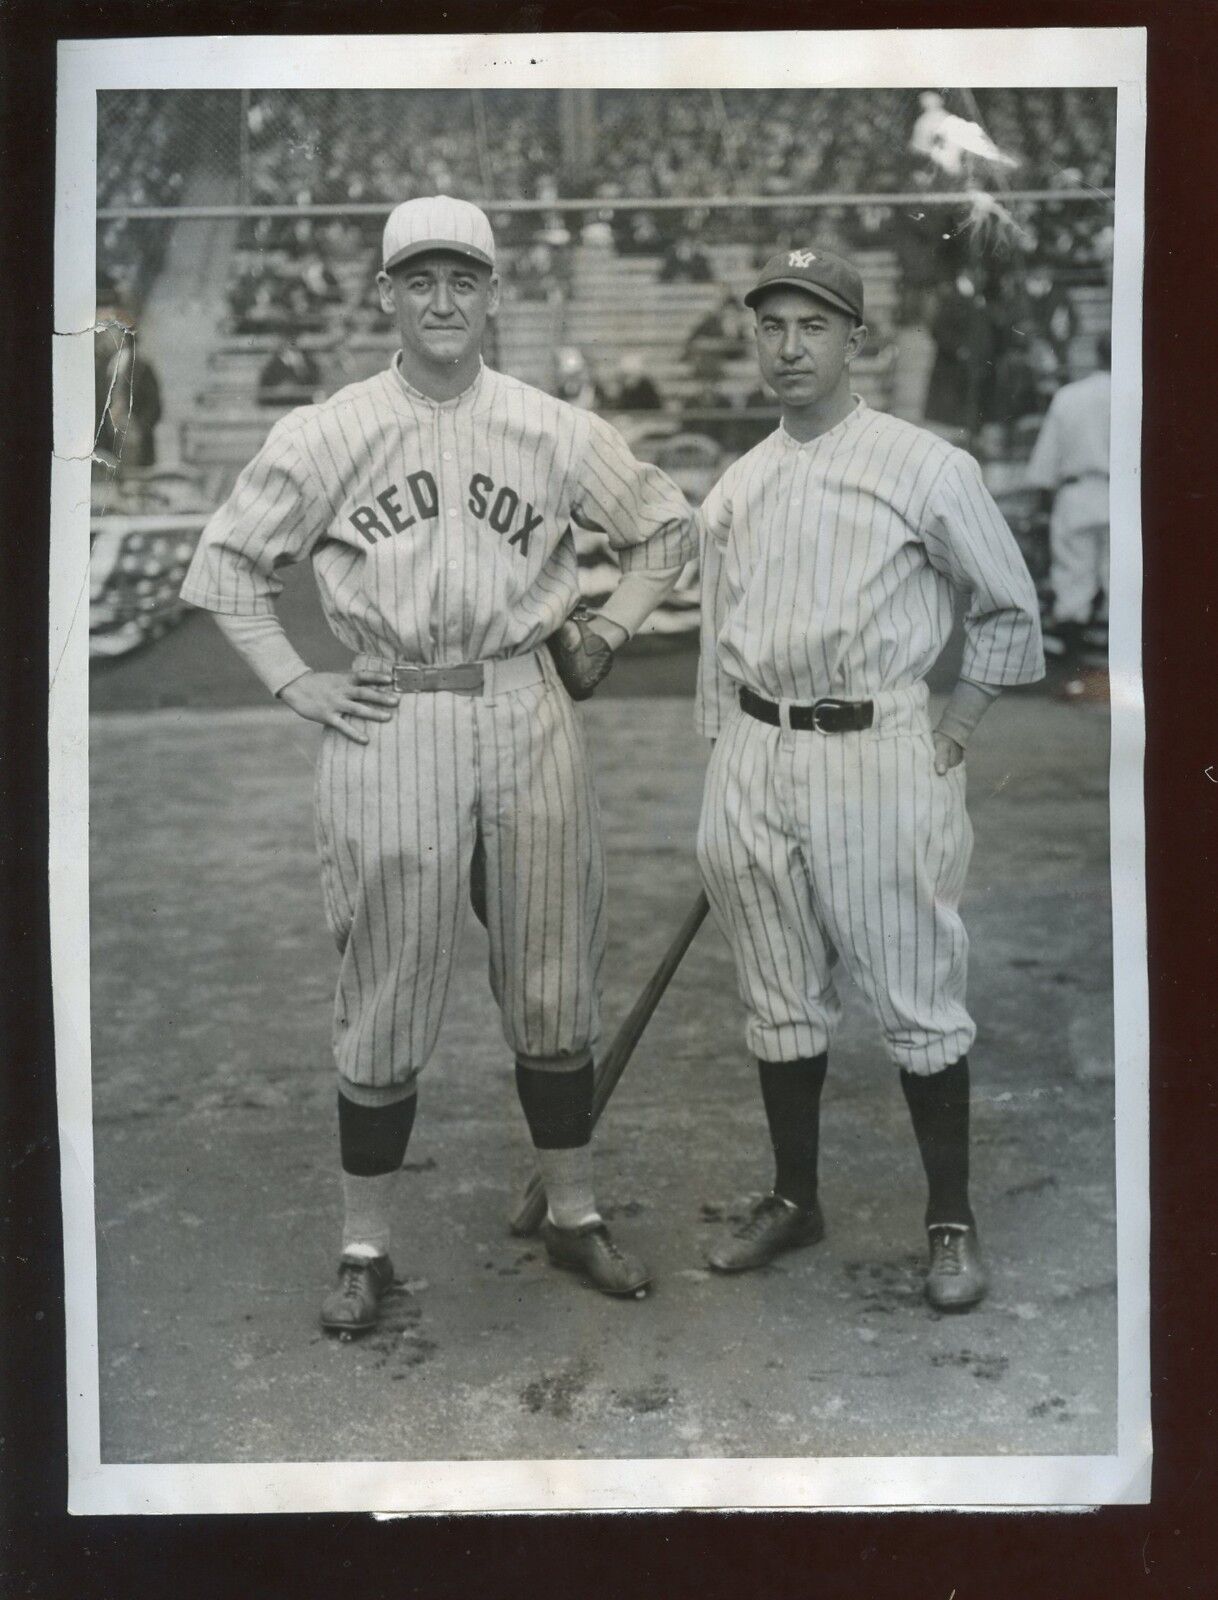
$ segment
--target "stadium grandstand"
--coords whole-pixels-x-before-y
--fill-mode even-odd
[[[281,413],[382,368],[394,342],[374,287],[385,212],[409,196],[448,191],[487,208],[501,246],[504,299],[487,358],[502,369],[555,392],[573,374],[580,400],[612,415],[640,454],[662,462],[696,500],[728,461],[775,425],[773,400],[760,387],[740,298],[760,260],[782,246],[814,240],[852,256],[865,276],[871,339],[855,375],[869,403],[936,426],[977,452],[1037,570],[1044,570],[1019,476],[1039,419],[1058,385],[1095,365],[1097,337],[1109,330],[1115,91],[1079,89],[814,90],[114,91],[98,94],[98,324],[130,328],[162,394],[153,460],[124,464],[121,444],[96,470],[93,640],[97,654],[120,654],[173,624],[177,582],[196,530]],[[681,631],[694,625],[697,575],[691,574],[657,626]],[[115,338],[98,331],[98,413],[115,393]],[[586,589],[592,597],[612,581],[603,549],[586,550]],[[954,147],[943,128],[978,129]]]

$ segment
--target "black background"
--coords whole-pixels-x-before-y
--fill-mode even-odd
[[[5,293],[0,308],[7,399],[0,422],[0,674],[0,1247],[3,1383],[0,1439],[0,1593],[60,1600],[206,1595],[367,1597],[528,1595],[755,1596],[1053,1597],[1209,1597],[1218,1591],[1218,1433],[1214,1428],[1218,1162],[1215,887],[1218,756],[1214,597],[1218,594],[1215,191],[1218,186],[1218,8],[1212,0],[1136,5],[1089,0],[1045,5],[822,2],[813,6],[484,6],[453,0],[413,7],[364,4],[79,4],[13,0],[0,4],[0,245]],[[365,1516],[67,1518],[62,1275],[46,890],[46,614],[51,392],[55,49],[57,38],[268,33],[933,27],[938,26],[1145,26],[1149,28],[1144,421],[1145,676],[1151,1004],[1154,1486],[1152,1504],[1077,1514],[717,1514],[427,1518],[378,1525]]]

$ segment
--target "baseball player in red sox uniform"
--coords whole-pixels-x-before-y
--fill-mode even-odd
[[[769,261],[745,301],[755,310],[760,373],[782,402],[781,426],[730,467],[702,507],[703,623],[698,715],[701,731],[714,739],[698,839],[699,859],[714,914],[731,942],[775,1157],[775,1185],[744,1225],[713,1248],[709,1265],[722,1272],[743,1271],[824,1236],[817,1186],[820,1095],[840,1008],[833,971],[839,959],[871,1005],[903,1085],[928,1182],[929,1300],[937,1308],[963,1308],[982,1298],[987,1282],[968,1194],[969,1050],[976,1029],[965,1007],[967,937],[957,909],[973,840],[965,805],[964,747],[974,726],[1001,687],[1036,680],[1044,673],[1036,594],[1022,558],[971,457],[926,430],[872,410],[849,391],[849,364],[866,342],[862,280],[852,264],[812,247],[784,252]],[[962,676],[932,731],[925,678],[949,635],[956,590],[968,596]]]
[[[476,858],[475,904],[489,931],[490,974],[549,1205],[544,1237],[551,1258],[610,1294],[641,1295],[647,1268],[615,1244],[598,1213],[591,1178],[592,1048],[598,1032],[597,986],[604,945],[604,870],[598,818],[574,697],[591,692],[620,645],[668,592],[697,545],[684,495],[659,469],[637,462],[620,436],[600,419],[484,366],[479,347],[500,295],[492,230],[481,210],[437,195],[400,204],[384,227],[380,300],[397,322],[402,347],[386,371],[282,418],[204,532],[182,594],[211,612],[269,689],[301,716],[324,725],[316,776],[316,827],[327,917],[341,955],[333,1022],[344,1218],[338,1283],[322,1308],[323,1327],[349,1333],[372,1327],[392,1275],[389,1251],[394,1186],[414,1120],[417,1080],[435,1047]],[[356,655],[349,673],[310,672],[273,614],[282,565],[311,558],[329,626]],[[598,617],[569,621],[580,595],[572,523],[603,532],[620,557],[623,580]]]

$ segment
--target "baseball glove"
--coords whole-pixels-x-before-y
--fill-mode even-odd
[[[589,626],[591,614],[585,606],[578,606],[563,625],[547,642],[553,657],[559,676],[573,701],[588,699],[613,666],[614,650],[601,635]]]

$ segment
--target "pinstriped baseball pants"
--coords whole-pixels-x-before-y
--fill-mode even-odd
[[[491,987],[500,1009],[506,1041],[517,1056],[582,1059],[598,1033],[598,978],[605,945],[604,866],[599,817],[577,713],[547,667],[546,681],[486,699],[447,692],[403,694],[392,722],[363,721],[370,742],[364,747],[327,728],[315,772],[315,819],[327,918],[341,955],[333,1024],[334,1054],[341,1078],[366,1090],[409,1085],[425,1065],[435,1047],[468,903],[471,854],[479,831],[485,847]]]
[[[829,1048],[842,1013],[833,970],[839,958],[879,1020],[890,1059],[911,1073],[934,1074],[967,1053],[976,1031],[965,1007],[968,940],[957,909],[972,849],[963,764],[942,777],[936,774],[924,685],[878,697],[876,726],[864,732],[828,735],[771,727],[736,709],[718,738],[708,766],[698,841],[699,862],[713,911],[734,951],[738,984],[747,1012],[747,1046],[760,1059],[774,1061],[814,1056]]]

